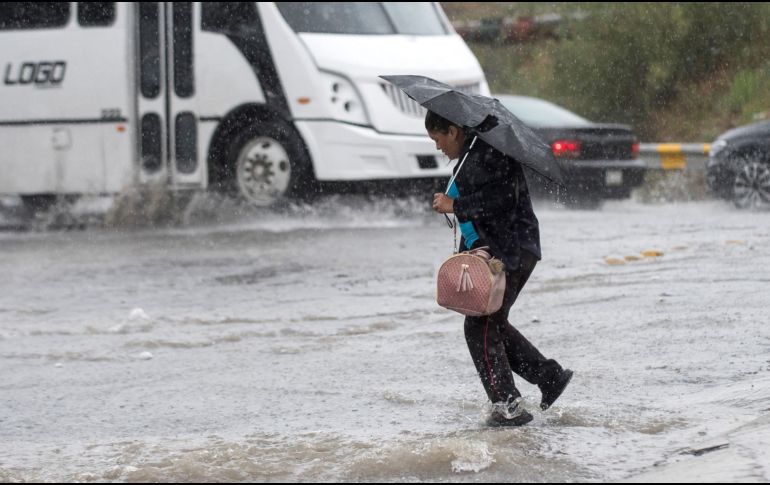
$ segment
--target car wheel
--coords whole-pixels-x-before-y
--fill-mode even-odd
[[[276,205],[291,198],[307,198],[315,192],[316,181],[313,175],[311,163],[304,146],[292,129],[282,122],[267,124],[255,124],[240,132],[233,140],[228,151],[225,186],[230,192],[253,205],[263,207]]]
[[[54,194],[38,194],[34,195],[22,195],[21,198],[23,204],[27,212],[31,215],[46,212],[57,202],[57,196]]]
[[[743,209],[752,209],[757,210],[770,208],[770,164],[753,161],[749,161],[743,165],[736,175],[733,184],[733,201],[736,207]]]

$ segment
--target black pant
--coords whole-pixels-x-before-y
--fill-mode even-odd
[[[533,271],[537,262],[536,257],[524,249],[521,253],[520,265],[517,271],[506,272],[506,289],[501,309],[489,316],[473,317],[468,316],[465,320],[465,336],[471,355],[489,399],[494,403],[510,401],[521,396],[514,383],[512,371],[524,378],[530,383],[540,385],[554,379],[563,369],[555,360],[545,358],[525,337],[508,322],[508,317],[511,307]]]

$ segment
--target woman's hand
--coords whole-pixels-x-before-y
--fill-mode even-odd
[[[445,214],[448,213],[453,213],[453,204],[454,200],[443,193],[435,193],[433,197],[433,203],[432,207],[436,212]]]

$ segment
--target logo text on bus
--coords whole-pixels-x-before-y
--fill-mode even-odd
[[[64,79],[66,68],[66,61],[43,61],[41,62],[23,62],[15,69],[12,63],[7,64],[5,69],[4,82],[5,85],[35,85],[39,87],[47,87],[60,85]]]

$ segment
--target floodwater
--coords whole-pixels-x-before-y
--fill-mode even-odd
[[[770,328],[767,317],[770,270],[770,213],[742,212],[716,201],[651,206],[632,201],[607,203],[600,211],[569,210],[543,203],[536,207],[540,222],[544,256],[511,313],[511,321],[547,356],[576,371],[570,387],[550,411],[540,412],[538,388],[516,379],[535,421],[517,430],[485,428],[486,397],[464,343],[461,316],[435,306],[434,273],[451,251],[452,235],[442,218],[426,210],[429,201],[378,201],[342,197],[280,212],[250,212],[216,222],[206,217],[172,228],[3,231],[0,240],[0,481],[440,481],[444,482],[629,481],[666,466],[694,463],[673,476],[682,479],[710,454],[693,453],[702,445],[767,418],[770,406]],[[730,479],[770,480],[769,459],[744,438],[721,467]]]

